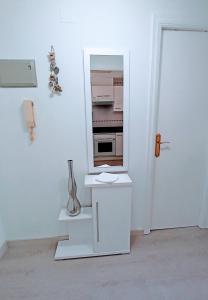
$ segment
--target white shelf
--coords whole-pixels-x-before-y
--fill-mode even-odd
[[[84,257],[93,256],[93,250],[92,245],[84,244],[77,244],[71,243],[73,242],[69,240],[59,241],[58,244],[57,249],[55,255],[55,260],[66,259]]]
[[[79,215],[75,216],[69,216],[66,209],[62,209],[59,215],[59,216],[58,220],[61,221],[68,221],[85,220],[92,219],[92,207],[82,207],[81,209],[81,213]]]
[[[69,240],[59,241],[58,244],[57,249],[55,255],[55,260],[71,259],[75,258],[99,256],[108,255],[129,253],[131,251],[127,250],[116,252],[96,252],[93,250],[93,246],[89,244],[75,244],[71,241]]]
[[[112,183],[105,183],[96,181],[96,179],[97,175],[86,175],[85,178],[85,186],[88,187],[103,187],[120,186],[132,186],[132,181],[128,174],[124,173],[120,174],[116,174],[118,175],[118,180]]]

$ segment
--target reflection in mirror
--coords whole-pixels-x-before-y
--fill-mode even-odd
[[[123,55],[90,55],[90,68],[91,90],[92,120],[93,150],[94,167],[100,167],[104,165],[111,166],[123,166],[123,84],[124,80],[123,71]]]

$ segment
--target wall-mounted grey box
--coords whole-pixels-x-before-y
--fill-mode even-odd
[[[35,61],[33,60],[25,60],[17,59],[19,60],[14,59],[10,60],[11,59],[0,59],[0,87],[36,87],[37,85],[37,81],[35,65]]]

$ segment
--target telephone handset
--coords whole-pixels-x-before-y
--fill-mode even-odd
[[[23,110],[25,122],[26,126],[28,129],[30,137],[31,142],[33,142],[35,138],[34,128],[36,127],[35,120],[34,108],[34,104],[33,101],[29,100],[24,100],[23,105]]]

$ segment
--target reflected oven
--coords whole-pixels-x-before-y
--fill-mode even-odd
[[[116,154],[116,137],[115,133],[103,133],[101,134],[93,134],[94,140],[94,157],[111,156],[115,156]]]

